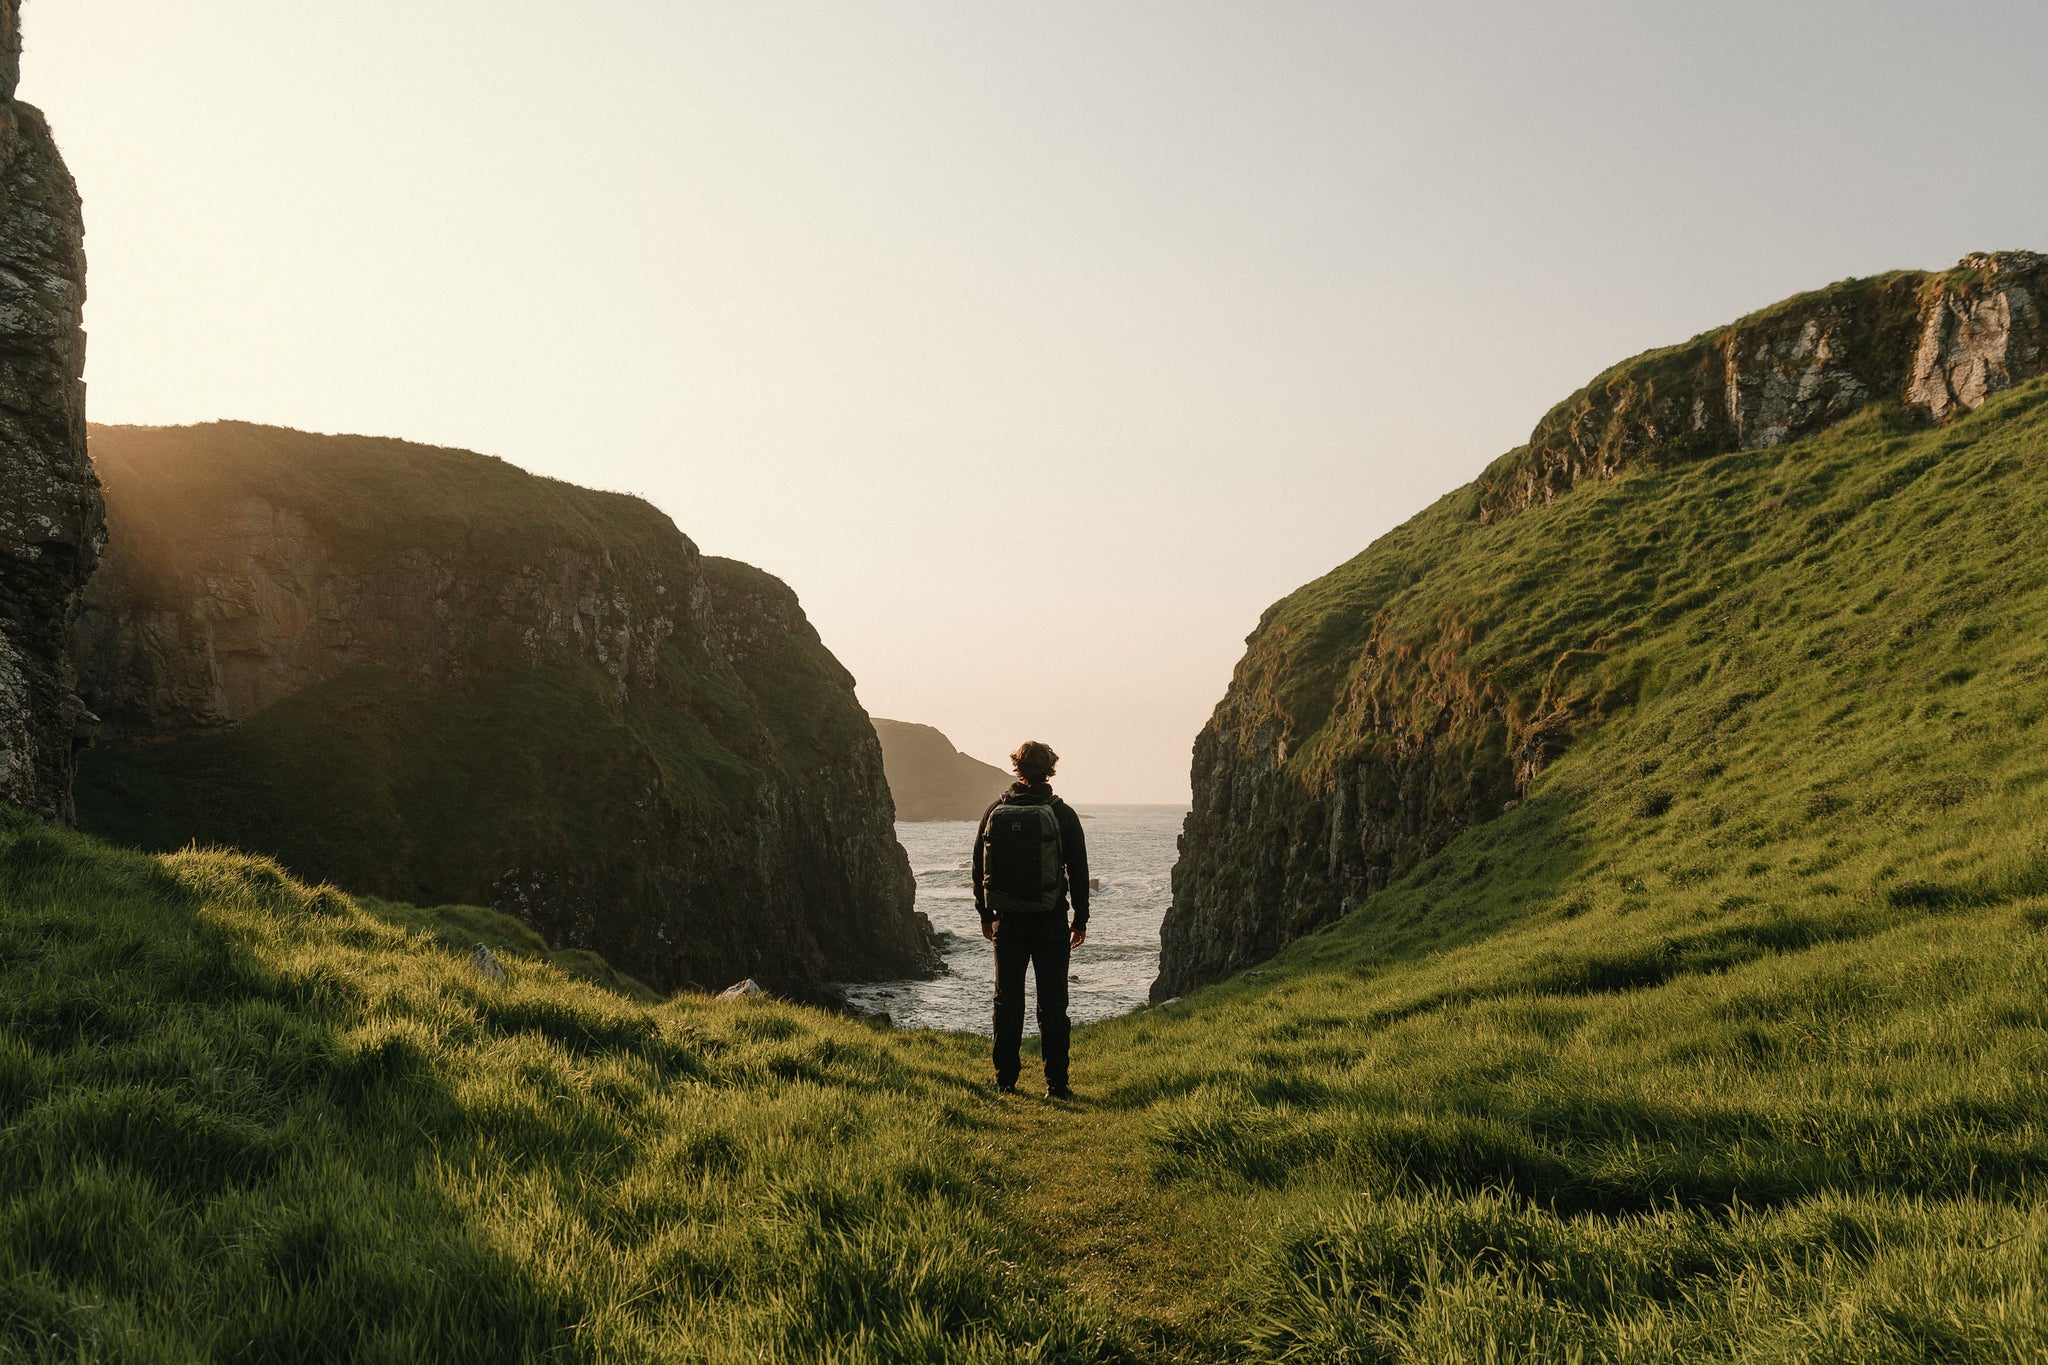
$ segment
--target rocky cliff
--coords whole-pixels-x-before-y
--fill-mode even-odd
[[[14,99],[20,55],[18,0],[0,0],[0,490],[0,753],[0,799],[52,818],[70,818],[73,753],[92,723],[74,693],[68,647],[78,595],[94,568],[103,534],[101,496],[86,454],[83,372],[85,345],[81,316],[86,279],[80,199],[40,112]]]
[[[894,838],[879,746],[844,671],[823,646],[786,585],[745,565],[703,556],[658,510],[636,499],[559,484],[469,452],[227,423],[183,429],[94,428],[91,446],[106,492],[111,544],[80,623],[80,685],[107,730],[78,775],[80,824],[111,838],[161,849],[199,839],[273,854],[297,873],[401,900],[487,904],[516,914],[560,948],[587,948],[664,990],[753,976],[788,994],[813,995],[829,980],[916,973],[930,965],[906,859]]]
[[[1636,357],[1605,373],[1546,415],[1526,445],[1497,462],[1480,480],[1479,517],[1490,521],[1554,499],[1583,480],[1613,478],[1629,468],[1774,445],[1821,430],[1874,401],[1898,401],[1937,420],[1978,407],[1991,394],[2048,366],[2043,310],[2048,304],[2048,255],[2014,252],[1968,255],[1954,270],[1935,274],[1904,272],[1842,283],[1791,300],[1683,344]]]
[[[1348,912],[1466,829],[1519,803],[1550,761],[1586,727],[1628,705],[1642,681],[1614,651],[1676,586],[1642,588],[1643,567],[1687,534],[1682,524],[1607,525],[1587,544],[1569,544],[1562,532],[1508,538],[1508,523],[1550,511],[1576,489],[1633,474],[1649,477],[1713,457],[1786,445],[1853,419],[1909,426],[1955,420],[2001,390],[2048,371],[2048,256],[2017,252],[1969,256],[1947,273],[1896,273],[1804,294],[1714,332],[1619,364],[1545,415],[1527,444],[1499,458],[1474,485],[1455,493],[1266,612],[1193,754],[1193,808],[1185,827],[1154,996],[1163,999],[1246,966]],[[1603,555],[1611,591],[1546,598],[1557,555]],[[1818,512],[1811,533],[1825,535],[1832,523]]]
[[[899,821],[978,820],[989,806],[1012,782],[1011,773],[960,753],[943,733],[929,726],[877,718],[872,721],[881,744],[886,775]]]

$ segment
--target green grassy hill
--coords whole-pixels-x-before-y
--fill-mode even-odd
[[[1893,685],[1912,696],[1919,659],[1971,669],[1975,642],[1915,634],[1949,618],[1984,613],[2009,580],[2026,587],[2025,535],[2004,500],[2026,497],[2027,475],[2001,466],[1966,484],[1952,455],[1998,437],[1958,419],[2048,373],[2048,256],[2017,252],[1970,256],[1949,272],[1889,274],[1805,293],[1683,343],[1616,364],[1542,417],[1527,443],[1350,560],[1267,609],[1193,753],[1193,800],[1163,936],[1158,999],[1252,965],[1359,906],[1467,830],[1528,799],[1560,755],[1617,726],[1630,728],[1669,692],[1714,696],[1727,709],[1688,740],[1691,748],[1718,746],[1783,680],[1820,672],[1855,705],[1879,704]],[[1774,722],[1817,744],[1836,719],[1830,703]],[[1649,760],[1666,761],[1673,738],[1637,736]],[[2001,408],[1990,428],[2026,423],[2025,406]]]
[[[1077,1035],[1077,1105],[989,1096],[980,1040],[887,1031],[786,1005],[642,1004],[515,956],[504,986],[480,979],[440,940],[234,854],[133,855],[15,816],[0,827],[0,1358],[589,1360],[2016,1361],[2048,1359],[2048,730],[2048,382],[2031,382],[1940,429],[1870,413],[1804,441],[1594,482],[1467,537],[1453,566],[1523,631],[1610,632],[1585,693],[1612,701],[1506,813],[1467,830],[1338,922],[1232,981]]]

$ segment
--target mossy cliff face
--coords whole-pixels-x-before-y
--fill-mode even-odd
[[[813,994],[829,979],[916,973],[929,961],[875,743],[848,676],[818,639],[786,585],[745,565],[705,557],[656,509],[636,499],[563,485],[468,452],[227,423],[180,429],[94,428],[93,453],[106,487],[111,545],[88,595],[77,648],[82,688],[108,732],[80,766],[80,823],[115,839],[166,849],[197,839],[273,854],[299,873],[401,900],[485,904],[517,914],[560,948],[587,948],[664,990],[754,976],[789,994]]]
[[[70,818],[73,752],[91,725],[73,690],[68,645],[79,591],[93,569],[102,535],[102,506],[85,445],[82,309],[86,279],[80,199],[40,112],[15,100],[20,50],[18,0],[0,0],[0,490],[0,753],[0,800],[55,818]]]
[[[1546,597],[1546,555],[1601,555],[1618,584],[1662,545],[1690,534],[1683,524],[1616,527],[1597,541],[1564,547],[1510,534],[1513,523],[1589,482],[1797,440],[1861,413],[1909,427],[1974,412],[1990,395],[2048,370],[2048,256],[2004,253],[1972,256],[1944,274],[1892,274],[1801,295],[1711,334],[1618,365],[1546,415],[1525,445],[1343,566],[1269,608],[1193,753],[1193,798],[1162,936],[1162,967],[1154,998],[1176,995],[1257,961],[1350,910],[1471,826],[1510,809],[1576,734],[1632,701],[1640,683],[1623,646],[1656,602]],[[1657,589],[1681,606],[1691,585],[1670,582]]]

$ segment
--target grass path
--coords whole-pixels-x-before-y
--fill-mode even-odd
[[[999,1116],[993,1135],[996,1161],[1015,1178],[1004,1190],[1005,1213],[1037,1246],[1039,1262],[1049,1268],[1086,1319],[1108,1323],[1172,1361],[1222,1359],[1227,1348],[1217,1337],[1221,1306],[1230,1300],[1229,1283],[1256,1242],[1258,1210],[1241,1194],[1175,1189],[1158,1180],[1141,1121],[1128,1111],[1096,1101],[1085,1082],[1075,1102],[1053,1102],[1029,1093],[989,1102]],[[1099,1073],[1113,1067],[1113,1059],[1089,1058],[1089,1067]]]

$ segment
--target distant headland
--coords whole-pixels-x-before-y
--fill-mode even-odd
[[[895,802],[897,820],[909,821],[978,819],[993,800],[1011,783],[1008,772],[959,752],[944,734],[930,726],[872,717],[872,722],[881,744],[886,778]]]

